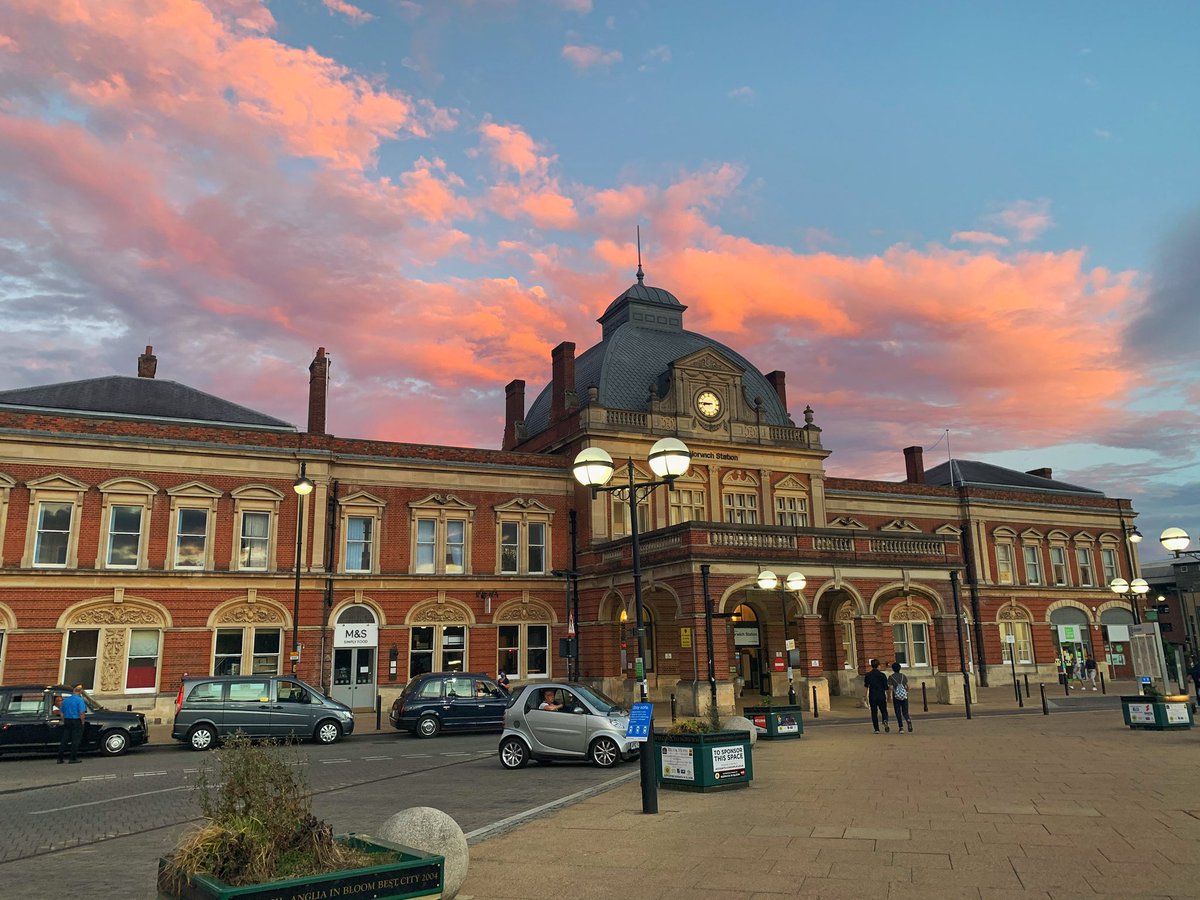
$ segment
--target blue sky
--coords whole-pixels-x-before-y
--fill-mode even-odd
[[[954,454],[1023,469],[1051,466],[1059,477],[1133,499],[1151,538],[1169,523],[1200,528],[1194,335],[1200,327],[1200,103],[1199,7],[1190,3],[822,3],[602,2],[598,0],[113,0],[97,6],[11,0],[0,41],[0,350],[9,362],[0,389],[128,371],[145,344],[155,345],[161,374],[302,424],[311,352],[325,345],[335,362],[331,429],[339,434],[487,447],[499,443],[506,381],[526,378],[531,398],[549,376],[549,349],[566,338],[584,349],[600,338],[594,318],[632,280],[640,224],[648,279],[689,303],[687,325],[735,347],[764,370],[786,369],[793,417],[811,403],[828,442],[832,475],[902,478],[900,447],[934,443],[950,428]]]

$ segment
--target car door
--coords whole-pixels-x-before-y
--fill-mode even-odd
[[[446,702],[442,724],[444,730],[461,730],[476,727],[479,720],[479,712],[474,689],[474,679],[468,676],[453,676],[446,679],[444,688]]]
[[[263,737],[270,736],[272,709],[269,678],[265,678],[230,681],[224,709],[225,722],[223,729],[227,734],[239,730],[253,737]]]
[[[289,735],[299,739],[311,737],[315,726],[312,721],[313,711],[313,699],[310,691],[298,681],[284,678],[275,679],[274,686],[276,696],[271,711],[270,735],[286,739]]]
[[[537,690],[531,699],[526,714],[527,723],[535,738],[546,749],[567,754],[582,754],[586,752],[587,732],[587,715],[574,712],[580,705],[574,695],[565,689],[546,687],[546,691],[553,691],[553,704],[560,709],[539,709],[543,696],[543,689]]]
[[[7,752],[21,751],[28,752],[57,748],[61,731],[57,729],[52,730],[49,713],[50,696],[41,690],[7,692],[0,699],[4,709],[0,714],[0,748]]]
[[[501,689],[497,683],[488,679],[476,678],[474,682],[475,695],[474,699],[476,708],[475,717],[475,727],[482,728],[502,728],[505,714],[510,698],[508,694]]]

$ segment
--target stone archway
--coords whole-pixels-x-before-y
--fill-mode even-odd
[[[150,601],[122,597],[120,602],[113,598],[89,601],[65,612],[58,623],[64,633],[63,656],[63,680],[70,684],[80,683],[99,694],[123,694],[127,692],[156,692],[158,685],[163,633],[171,624],[169,613],[159,605]]]

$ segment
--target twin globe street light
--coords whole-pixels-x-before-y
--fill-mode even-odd
[[[787,646],[788,635],[787,624],[787,599],[788,593],[797,594],[805,588],[807,581],[805,576],[800,571],[794,571],[787,575],[785,582],[780,586],[779,577],[772,571],[767,570],[760,572],[756,583],[760,589],[769,591],[779,589],[781,601],[781,625],[783,633],[783,653],[786,664],[788,677],[788,690],[789,704],[796,705],[796,695],[793,678],[793,672]]]
[[[657,481],[635,482],[632,458],[627,459],[627,483],[608,486],[615,471],[612,456],[600,447],[590,447],[581,451],[574,459],[573,475],[580,484],[590,489],[593,499],[600,493],[610,493],[628,505],[635,607],[635,621],[637,640],[637,657],[635,661],[635,676],[640,686],[641,702],[648,702],[648,690],[645,666],[646,639],[641,579],[638,504],[649,497],[658,487],[666,486],[671,491],[675,480],[690,469],[691,452],[681,440],[668,437],[660,440],[651,447],[647,461]],[[658,813],[658,808],[652,736],[640,744],[640,772],[643,813]]]

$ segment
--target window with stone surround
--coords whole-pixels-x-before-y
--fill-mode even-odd
[[[548,570],[550,527],[554,510],[537,500],[518,498],[494,508],[497,521],[498,559],[498,573],[503,574],[543,574]]]
[[[277,568],[276,557],[277,525],[280,507],[284,497],[282,492],[266,485],[246,485],[231,492],[234,501],[237,542],[234,555],[236,569],[242,571],[273,571]]]
[[[459,575],[470,573],[471,531],[476,508],[451,494],[439,495],[434,494],[409,505],[412,517],[411,537],[413,549],[412,570],[415,574]]]
[[[342,557],[339,563],[340,571],[351,574],[376,573],[380,572],[379,551],[382,524],[386,507],[385,501],[369,493],[360,491],[338,500],[341,526],[338,532],[344,536]]]
[[[168,490],[171,499],[170,552],[167,563],[171,568],[183,570],[209,570],[213,569],[212,548],[212,531],[217,505],[222,492],[199,482],[191,482]]]
[[[30,493],[30,511],[25,554],[22,565],[31,568],[75,568],[78,564],[78,541],[83,499],[88,486],[78,480],[59,474],[36,479],[27,483]]]

